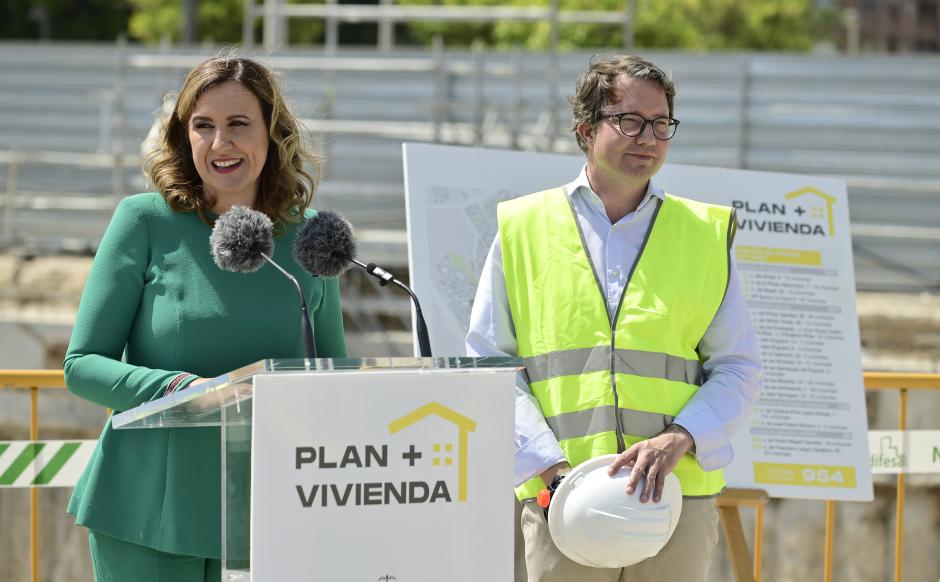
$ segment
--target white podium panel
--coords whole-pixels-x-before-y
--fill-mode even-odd
[[[375,370],[356,373],[274,374],[254,377],[251,488],[251,579],[289,581],[394,580],[412,582],[511,581],[513,569],[513,508],[511,498],[513,470],[514,369],[477,374],[462,370],[408,371]]]

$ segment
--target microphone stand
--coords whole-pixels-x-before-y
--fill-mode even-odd
[[[312,327],[309,319],[307,306],[301,286],[295,277],[279,265],[264,253],[260,253],[263,258],[288,278],[294,284],[299,296],[302,310],[301,317],[301,326],[305,347],[305,357],[308,359],[317,359],[317,354],[314,340]]]
[[[367,273],[378,279],[380,287],[391,283],[406,291],[411,297],[415,307],[416,319],[416,332],[418,337],[419,349],[421,357],[432,357],[427,326],[416,294],[407,285],[395,278],[393,274],[378,266],[373,263],[365,264],[354,258],[353,257],[352,262],[366,270]]]

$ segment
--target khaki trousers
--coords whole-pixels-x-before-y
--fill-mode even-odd
[[[666,546],[655,556],[632,566],[621,569],[608,569],[587,567],[572,561],[559,551],[552,540],[542,509],[534,503],[525,503],[522,511],[521,524],[525,542],[525,560],[529,582],[647,582],[651,580],[693,582],[705,582],[711,561],[712,552],[718,541],[718,515],[715,498],[684,498],[681,515],[676,529]]]
[[[521,527],[523,506],[525,506],[513,495],[513,502],[515,510],[514,517],[514,582],[527,582],[528,578],[525,560],[525,542]]]

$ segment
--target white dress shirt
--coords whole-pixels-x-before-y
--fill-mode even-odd
[[[728,465],[734,457],[729,438],[744,423],[759,390],[761,367],[756,338],[749,316],[735,265],[732,261],[728,288],[722,303],[699,345],[705,381],[673,421],[687,430],[695,440],[695,458],[704,470],[714,470]],[[644,198],[636,210],[611,225],[602,201],[590,187],[584,167],[576,179],[564,187],[571,199],[595,270],[605,284],[608,309],[612,317],[615,312],[632,266],[636,259],[656,209],[654,197],[664,198],[663,192],[651,179]],[[469,356],[515,356],[517,352],[515,331],[509,307],[498,232],[484,265],[472,310],[466,345]],[[557,440],[546,423],[539,404],[523,381],[517,384],[515,423],[516,440],[515,477],[517,486],[566,458]]]

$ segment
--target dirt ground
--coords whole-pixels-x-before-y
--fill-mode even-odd
[[[933,293],[910,294],[858,292],[857,303],[862,346],[867,370],[940,372],[940,291]],[[52,322],[68,325],[74,316],[83,287],[91,266],[91,258],[62,256],[27,258],[0,254],[0,321],[23,321]]]

